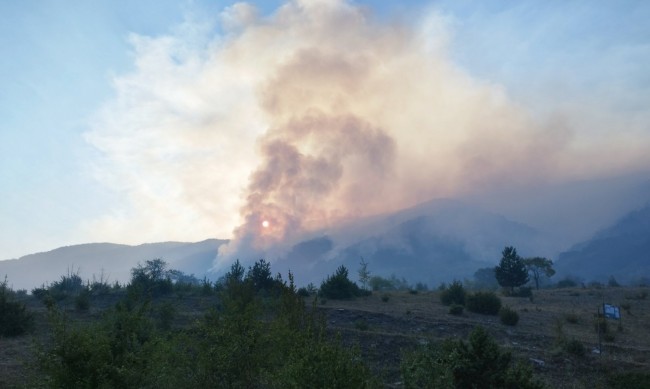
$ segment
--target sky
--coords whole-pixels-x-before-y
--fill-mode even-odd
[[[248,246],[264,248],[281,241],[298,241],[305,232],[333,227],[346,220],[404,208],[432,198],[471,195],[505,185],[535,185],[642,171],[650,166],[650,7],[647,1],[366,1],[314,0],[233,2],[200,0],[80,0],[0,1],[0,244],[0,258],[9,259],[66,245],[100,241],[131,244],[168,240],[195,241],[210,238],[233,238],[224,255]]]

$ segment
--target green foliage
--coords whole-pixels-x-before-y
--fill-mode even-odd
[[[409,283],[403,278],[399,279],[393,274],[390,278],[386,278],[379,276],[375,276],[371,277],[368,283],[370,287],[374,291],[384,291],[403,290],[407,290],[411,289]]]
[[[83,289],[75,298],[75,309],[79,311],[88,311],[90,307],[90,291],[87,289]]]
[[[0,337],[12,337],[25,334],[33,328],[34,318],[32,314],[27,311],[25,304],[15,301],[13,294],[10,288],[8,288],[6,279],[0,283]]]
[[[463,305],[465,304],[466,292],[463,285],[460,281],[455,280],[440,293],[440,299],[442,304],[447,306],[452,304]]]
[[[578,357],[582,357],[586,354],[586,350],[583,344],[579,341],[575,339],[571,339],[571,340],[566,341],[563,346],[564,351],[571,355],[577,356]]]
[[[348,279],[348,271],[345,266],[341,265],[336,271],[334,275],[327,276],[327,279],[322,282],[320,289],[320,296],[332,299],[348,299],[368,294],[363,291],[354,283]]]
[[[263,259],[259,259],[261,260],[256,261],[253,266],[249,268],[244,281],[250,283],[256,293],[263,291],[270,292],[274,285],[274,280],[271,272],[270,263]]]
[[[449,312],[450,314],[458,316],[463,314],[464,308],[462,305],[452,304],[449,309]]]
[[[471,294],[466,297],[466,308],[470,311],[476,313],[491,315],[497,315],[501,307],[501,300],[495,293],[491,292],[478,292]]]
[[[529,275],[523,260],[517,253],[516,249],[513,247],[505,247],[502,253],[502,257],[499,264],[495,269],[495,276],[499,284],[503,287],[510,288],[511,291],[514,287],[518,287],[527,283],[529,279]]]
[[[361,257],[360,267],[358,271],[359,279],[359,280],[364,290],[367,289],[370,280],[370,276],[371,272],[368,269],[368,263],[362,258]]]
[[[541,388],[545,386],[533,378],[530,368],[513,363],[511,353],[502,350],[490,335],[482,327],[478,327],[469,335],[469,343],[462,340],[447,340],[437,347],[431,344],[404,356],[401,368],[405,388]]]
[[[523,262],[527,269],[529,273],[532,277],[535,282],[536,289],[539,289],[540,279],[544,276],[549,278],[553,276],[556,272],[552,267],[553,265],[553,261],[542,257],[524,258]]]
[[[137,295],[144,295],[152,297],[156,297],[168,294],[173,291],[173,284],[171,279],[167,270],[167,263],[161,259],[146,260],[144,265],[140,264],[136,267],[131,269],[131,281],[127,288],[130,293]]]
[[[611,388],[616,389],[645,389],[650,388],[650,372],[644,371],[628,371],[624,372],[616,373],[610,375],[607,381]]]
[[[501,323],[507,325],[511,326],[515,326],[518,322],[519,321],[519,317],[518,313],[514,310],[507,306],[503,306],[499,311],[499,315]]]
[[[148,304],[127,297],[104,315],[100,321],[95,323],[73,322],[54,308],[51,312],[53,334],[51,342],[40,348],[39,364],[51,387],[147,388],[207,387],[246,388],[264,387],[273,388],[332,387],[368,388],[377,386],[370,372],[363,363],[357,349],[346,347],[338,340],[328,339],[324,317],[314,310],[306,310],[302,299],[296,293],[293,277],[290,273],[288,284],[275,279],[278,293],[265,298],[257,297],[252,282],[232,283],[221,295],[221,309],[212,311],[189,328],[181,331],[167,331],[174,309],[170,304],[163,304],[154,309],[149,309]]]
[[[576,287],[578,284],[575,280],[567,277],[567,278],[564,279],[559,281],[556,286],[558,288],[567,288]]]
[[[390,295],[388,294],[383,294],[381,297],[382,302],[386,302],[385,303],[389,301],[390,297]]]

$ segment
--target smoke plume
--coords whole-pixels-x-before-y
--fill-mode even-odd
[[[87,139],[103,152],[113,169],[99,169],[100,179],[129,194],[135,219],[149,222],[132,226],[141,232],[156,223],[172,224],[192,235],[233,233],[231,242],[220,251],[217,267],[237,257],[247,261],[258,255],[279,256],[297,242],[352,219],[401,209],[433,198],[465,195],[505,186],[517,186],[582,177],[634,167],[648,162],[648,139],[633,143],[624,137],[603,136],[586,144],[586,130],[574,126],[569,112],[549,118],[534,117],[512,100],[502,86],[473,78],[453,63],[448,51],[450,41],[444,18],[432,11],[413,24],[379,20],[366,10],[343,0],[291,0],[267,16],[248,3],[238,3],[224,10],[217,25],[185,25],[173,36],[158,38],[133,37],[138,67],[134,74],[116,79],[117,98],[103,112]],[[104,235],[125,225],[119,215],[110,215],[92,225]],[[619,156],[617,160],[602,160],[601,155],[604,149]]]

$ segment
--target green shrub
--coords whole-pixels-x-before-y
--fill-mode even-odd
[[[348,271],[345,266],[341,265],[333,275],[328,276],[326,280],[322,282],[320,289],[320,296],[332,299],[348,299],[369,294],[362,290],[353,282],[348,279]]]
[[[462,305],[454,304],[452,304],[449,308],[449,312],[450,314],[458,316],[463,314],[464,308]]]
[[[650,372],[644,371],[625,371],[627,372],[616,373],[609,376],[607,381],[611,388],[616,389],[645,389],[650,388]]]
[[[88,311],[90,307],[90,293],[88,289],[83,289],[75,298],[75,309],[78,311]]]
[[[0,337],[11,337],[25,334],[33,328],[34,318],[32,314],[27,311],[25,304],[16,301],[12,301],[13,297],[11,291],[7,286],[6,278],[0,285]]]
[[[514,310],[507,306],[503,306],[499,311],[499,315],[501,323],[507,325],[511,326],[515,326],[518,322],[519,321],[519,317],[518,313]]]
[[[388,294],[383,294],[381,297],[382,302],[388,302],[390,298],[390,295]]]
[[[309,297],[310,293],[309,292],[305,287],[302,287],[297,290],[297,295],[301,296],[302,297]]]
[[[556,286],[558,288],[568,288],[575,287],[577,286],[577,282],[574,280],[570,278],[566,278],[564,279],[559,281]]]
[[[571,339],[571,340],[565,342],[563,347],[564,351],[565,351],[570,354],[578,357],[582,357],[586,354],[586,350],[583,344],[579,341],[575,339]]]
[[[529,367],[514,363],[510,353],[501,349],[491,336],[482,327],[478,327],[469,335],[469,343],[462,340],[446,340],[440,345],[429,344],[403,356],[401,366],[402,376],[405,388],[523,388],[535,389],[544,387],[541,383],[534,379]]]
[[[461,305],[465,305],[466,296],[466,292],[461,282],[456,280],[454,280],[449,286],[445,287],[440,294],[441,303],[448,306],[454,304]]]
[[[470,311],[476,313],[491,315],[497,315],[501,307],[501,300],[495,293],[491,292],[476,292],[476,293],[468,295],[466,299],[466,308]]]

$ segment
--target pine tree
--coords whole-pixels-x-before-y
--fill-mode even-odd
[[[499,266],[494,269],[497,280],[501,286],[509,288],[511,294],[514,290],[514,288],[526,284],[529,280],[529,275],[523,260],[517,253],[516,249],[510,246],[504,248]]]

